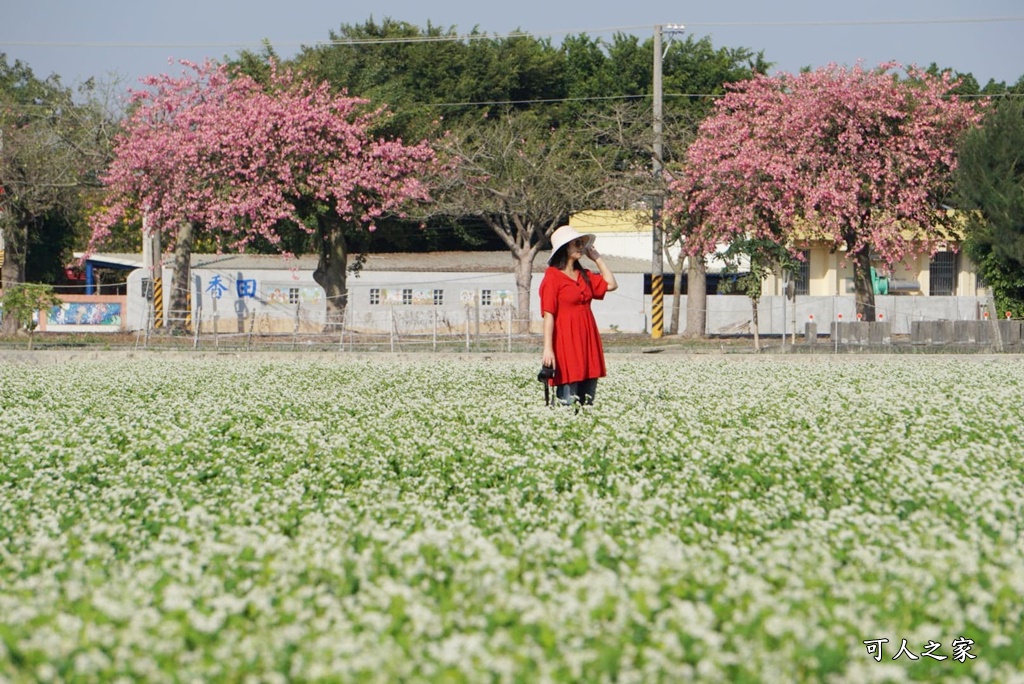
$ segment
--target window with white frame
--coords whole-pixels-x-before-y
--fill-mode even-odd
[[[444,289],[433,289],[433,304],[436,306],[443,306],[444,302]]]
[[[480,303],[483,306],[492,306],[492,291],[489,289],[481,290]]]
[[[403,305],[411,305],[413,301],[413,290],[407,288],[402,290],[402,296],[401,300]]]
[[[288,300],[289,304],[298,304],[300,300],[299,288],[295,287],[288,288]]]
[[[381,301],[381,288],[370,288],[369,295],[370,305],[380,305]]]

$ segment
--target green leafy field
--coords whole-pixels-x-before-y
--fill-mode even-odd
[[[814,358],[613,357],[594,406],[581,412],[545,409],[534,360],[349,358],[155,357],[46,365],[0,364],[0,681],[122,681],[741,682],[1019,681],[1024,667],[1024,363],[1012,357]],[[887,638],[879,654],[863,642]]]

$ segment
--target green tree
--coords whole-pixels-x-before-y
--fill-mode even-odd
[[[762,292],[764,280],[778,268],[789,270],[793,269],[794,259],[785,245],[774,240],[752,237],[741,237],[732,242],[718,255],[726,265],[723,273],[728,277],[720,282],[719,290],[724,293],[733,292],[744,294],[750,300],[752,308],[751,328],[753,333],[754,349],[758,353],[760,349],[758,307]]]
[[[533,101],[564,98],[564,61],[562,52],[547,41],[520,35],[493,38],[475,29],[463,37],[453,27],[443,28],[429,24],[423,29],[408,23],[387,18],[379,22],[372,20],[356,25],[346,24],[331,32],[329,42],[302,50],[294,62],[317,80],[326,81],[349,94],[387,105],[394,114],[387,123],[390,134],[413,140],[439,133],[438,120],[450,124],[487,113],[493,118],[514,102],[513,109],[528,108]]]
[[[1010,310],[1017,316],[1024,315],[1024,101],[1018,98],[1001,98],[989,109],[981,127],[967,133],[962,139],[959,152],[960,164],[955,173],[955,204],[969,219],[964,249],[977,266],[979,274],[992,289],[999,312]]]
[[[1024,94],[1024,75],[1015,84],[1009,85],[1004,82],[991,79],[982,87],[971,72],[959,72],[951,68],[941,68],[933,62],[924,73],[937,79],[945,74],[949,74],[957,84],[950,93],[966,98],[973,98]]]
[[[13,331],[24,328],[28,331],[28,349],[33,349],[34,332],[37,326],[34,316],[38,310],[40,317],[45,316],[52,307],[60,305],[60,300],[50,285],[21,283],[7,287],[0,297],[0,305],[5,330],[9,329]]]
[[[440,78],[439,85],[444,86],[457,74],[441,74],[433,70],[442,65],[449,66],[461,60],[453,58],[453,41],[439,40],[450,33],[429,25],[424,31],[410,24],[386,18],[379,23],[371,19],[363,24],[353,25],[343,24],[338,31],[329,31],[329,42],[312,47],[304,47],[293,63],[315,80],[328,82],[337,90],[389,106],[393,115],[387,123],[388,134],[416,139],[424,137],[424,133],[432,128],[431,122],[436,113],[424,108],[431,101],[417,97],[420,89],[419,77],[427,75]],[[436,63],[424,65],[424,61],[436,47]],[[437,42],[418,42],[424,38],[435,38]]]
[[[653,38],[644,43],[635,35],[616,33],[608,49],[607,71],[616,87],[608,94],[631,96],[639,98],[650,94],[653,83]]]
[[[561,48],[563,52],[565,65],[564,71],[566,104],[565,109],[570,116],[577,116],[605,103],[609,94],[618,93],[619,88],[608,66],[608,57],[605,43],[600,39],[580,34],[573,36],[567,36],[563,41]]]
[[[85,98],[84,104],[76,102],[73,91],[63,86],[56,75],[40,81],[29,66],[17,60],[12,64],[0,53],[0,248],[5,252],[0,277],[4,287],[24,282],[28,275],[52,282],[68,260],[70,236],[79,220],[81,189],[98,185],[98,174],[108,158],[112,131],[111,119],[97,97],[98,90],[94,81],[84,84],[77,95]],[[38,250],[33,259],[28,256],[33,248]]]

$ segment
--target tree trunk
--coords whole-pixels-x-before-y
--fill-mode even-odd
[[[168,330],[171,334],[187,331],[186,320],[191,312],[191,304],[189,296],[190,280],[190,266],[194,228],[192,222],[186,222],[181,225],[176,239],[169,312]]]
[[[680,254],[678,260],[673,264],[674,280],[672,303],[672,313],[669,325],[669,335],[678,335],[681,303],[682,277],[684,262],[684,256]]]
[[[318,266],[313,274],[314,280],[324,289],[326,300],[326,332],[336,332],[342,329],[347,301],[347,245],[342,226],[334,222],[327,223],[320,221],[318,228],[320,245]]]
[[[861,320],[865,322],[875,322],[875,304],[874,293],[870,273],[870,255],[867,249],[863,249],[853,259],[853,269],[856,299],[856,312],[861,315]]]
[[[3,240],[4,250],[3,264],[0,268],[0,290],[23,283],[25,279],[25,269],[28,234],[27,226],[13,225],[9,224],[5,227],[0,224],[0,230],[3,230]],[[14,335],[19,328],[19,322],[12,316],[5,316],[0,327],[0,333],[7,335]]]
[[[532,268],[535,255],[535,251],[527,249],[513,254],[516,264],[517,301],[515,329],[518,334],[524,334],[529,332],[531,301]]]
[[[703,258],[699,256],[689,258],[687,282],[688,283],[686,328],[685,337],[703,337],[706,333],[706,313],[707,303],[706,280],[706,270]]]

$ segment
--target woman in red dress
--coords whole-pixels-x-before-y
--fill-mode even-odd
[[[540,288],[541,307],[544,323],[543,364],[554,369],[554,377],[547,382],[556,388],[555,394],[563,404],[592,404],[596,393],[597,379],[607,374],[600,335],[591,308],[592,299],[603,299],[606,293],[618,289],[615,277],[593,245],[596,236],[590,234],[582,235],[570,226],[561,226],[552,235],[552,252]],[[593,272],[583,269],[578,260],[584,255],[594,262],[600,272]]]

